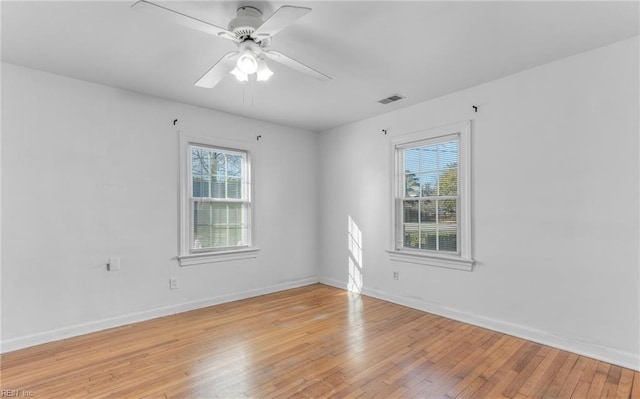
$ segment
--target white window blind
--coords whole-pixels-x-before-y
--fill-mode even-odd
[[[434,142],[416,144],[400,149],[404,165],[403,182],[404,191],[400,202],[401,210],[403,246],[407,248],[458,253],[458,217],[459,189],[458,184],[459,140],[456,136],[441,139]]]
[[[190,180],[190,202],[192,221],[190,243],[190,250],[194,252],[216,249],[229,249],[250,246],[250,231],[250,184],[248,176],[247,152],[197,145],[190,145],[189,150],[191,157]]]

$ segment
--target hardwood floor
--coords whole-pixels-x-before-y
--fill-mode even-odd
[[[1,389],[31,393],[35,398],[459,398],[617,398],[621,399],[640,398],[640,373],[610,364],[401,306],[317,284],[301,288],[193,311],[12,352],[1,356]]]

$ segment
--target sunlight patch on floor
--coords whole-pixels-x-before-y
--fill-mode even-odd
[[[363,285],[363,274],[362,251],[362,231],[349,214],[348,219],[348,238],[349,260],[348,258],[349,269],[348,290],[352,292],[359,293],[361,292]]]

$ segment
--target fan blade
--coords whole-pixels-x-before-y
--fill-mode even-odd
[[[144,0],[139,0],[131,6],[134,10],[163,18],[172,23],[181,25],[213,35],[217,36],[237,42],[239,41],[232,32],[220,27],[179,12],[151,2]]]
[[[311,8],[292,6],[284,5],[277,10],[260,26],[259,26],[251,36],[256,40],[260,41],[265,38],[273,36],[286,27],[311,11]]]
[[[267,51],[263,51],[263,55],[264,54],[271,59],[297,71],[313,77],[320,80],[329,80],[333,78],[320,72],[297,61],[277,51],[269,50]]]
[[[238,53],[238,51],[233,51],[226,54],[203,75],[199,80],[194,83],[195,86],[205,88],[212,88],[216,85],[233,69],[235,61],[235,57]]]

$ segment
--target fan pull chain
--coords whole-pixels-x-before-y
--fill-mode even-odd
[[[251,106],[253,109],[254,105],[255,93],[255,88],[254,84],[255,80],[254,78],[250,78],[251,86]]]

